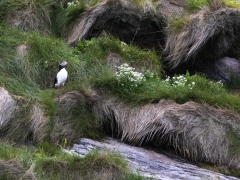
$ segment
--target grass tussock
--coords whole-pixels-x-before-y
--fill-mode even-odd
[[[0,2],[1,16],[2,20],[4,19],[5,22],[8,27],[12,27],[20,29],[24,31],[38,31],[47,34],[51,33],[50,32],[50,28],[51,22],[50,17],[51,7],[54,3],[53,1],[49,0],[45,1],[41,0],[22,0],[24,1],[19,0],[15,1],[16,0],[5,0]]]
[[[228,7],[233,8],[240,9],[240,2],[237,0],[223,0],[223,3]]]
[[[125,180],[136,179],[140,180],[144,178],[134,174],[130,173],[127,169],[127,165],[125,161],[119,156],[115,154],[108,152],[102,152],[94,151],[88,154],[83,158],[81,158],[61,152],[61,149],[57,148],[50,152],[49,149],[53,149],[51,144],[42,143],[39,147],[23,147],[25,146],[18,147],[9,144],[5,142],[1,142],[0,150],[0,166],[2,170],[0,174],[0,180],[5,178],[10,179],[29,179],[50,180],[57,179],[61,180],[68,179],[84,179],[89,180],[98,178],[118,180],[117,179]]]
[[[175,17],[169,18],[168,27],[167,26],[168,31],[174,32],[177,33],[181,33],[179,32],[183,31],[183,29],[189,22],[189,16],[187,15],[181,15],[180,17],[180,15]]]
[[[132,0],[132,1],[138,8],[142,9],[144,13],[149,12],[156,12],[156,6],[154,1],[152,0]]]
[[[187,0],[186,3],[186,7],[189,12],[193,12],[194,11],[199,10],[203,7],[208,5],[209,4],[209,0]]]
[[[121,140],[137,145],[153,142],[160,146],[165,145],[174,147],[176,151],[177,151],[186,158],[198,162],[205,162],[237,170],[239,163],[239,153],[233,153],[232,149],[238,149],[239,143],[234,143],[236,138],[229,137],[228,134],[229,130],[235,133],[235,137],[239,137],[239,131],[240,127],[239,122],[239,115],[231,111],[214,108],[204,104],[198,104],[191,101],[181,105],[169,100],[162,100],[157,103],[138,106],[131,106],[113,98],[105,98],[103,97],[96,103],[94,108],[95,112],[98,116],[99,124],[104,126],[108,126],[110,131]],[[113,119],[116,121],[108,121]]]
[[[168,56],[166,57],[166,61],[173,69],[176,68],[182,64],[190,63],[198,64],[202,64],[212,62],[220,58],[234,49],[233,44],[237,43],[238,35],[239,21],[234,20],[240,16],[240,14],[238,10],[230,8],[220,8],[223,7],[220,3],[209,3],[211,5],[203,9],[196,14],[191,17],[187,27],[182,29],[179,33],[168,31],[165,52]],[[219,44],[216,47],[215,44]]]

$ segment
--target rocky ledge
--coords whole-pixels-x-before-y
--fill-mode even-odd
[[[152,178],[158,180],[184,180],[219,180],[240,180],[234,177],[228,176],[215,172],[201,168],[196,165],[192,163],[177,157],[169,156],[156,152],[152,150],[148,150],[140,147],[136,147],[125,144],[111,138],[105,138],[103,142],[98,142],[90,139],[82,138],[79,142],[75,144],[70,150],[64,150],[67,152],[71,152],[79,156],[83,157],[89,152],[96,149],[102,151],[110,151],[114,153],[120,154],[123,158],[127,160],[129,168],[133,171],[145,177]]]

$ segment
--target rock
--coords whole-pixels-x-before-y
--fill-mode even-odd
[[[239,82],[240,80],[240,61],[234,58],[227,57],[223,57],[204,69],[203,71],[206,75],[209,78],[217,81],[221,81],[220,80],[225,83],[236,82],[234,81]]]
[[[73,146],[71,150],[65,150],[65,152],[73,153],[79,156],[83,157],[89,152],[95,149],[102,151],[111,151],[114,153],[120,154],[124,159],[126,159],[129,167],[133,172],[137,172],[144,177],[153,178],[156,180],[164,179],[165,180],[172,180],[172,179],[176,180],[180,179],[191,180],[201,180],[206,179],[211,180],[215,179],[222,180],[236,180],[239,178],[228,176],[215,172],[201,168],[196,165],[176,157],[172,158],[162,154],[149,150],[140,147],[136,147],[125,144],[111,138],[105,138],[103,142],[94,141],[90,139],[82,138],[78,143]]]
[[[6,124],[8,122],[15,112],[16,108],[16,102],[6,90],[2,87],[0,87],[0,128]]]

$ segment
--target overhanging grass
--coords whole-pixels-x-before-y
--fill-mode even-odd
[[[35,165],[33,171],[37,179],[41,180],[66,179],[80,179],[91,180],[91,179],[104,177],[107,179],[115,179],[128,180],[137,179],[141,180],[146,178],[133,174],[127,168],[127,163],[119,156],[115,154],[111,153],[94,151],[88,154],[83,158],[78,157],[61,152],[61,149],[53,147],[49,144],[42,145],[38,147],[24,147],[26,146],[17,147],[8,143],[4,142],[0,142],[0,159],[5,161],[14,160],[21,164],[24,170],[19,174],[24,174],[33,164]],[[49,153],[49,150],[44,149],[55,149]],[[0,179],[3,178],[3,174],[1,174]]]
[[[54,1],[50,0],[34,0],[36,1],[30,0],[4,0],[0,2],[0,20],[4,21],[11,27],[15,27],[21,29],[25,31],[39,31],[43,33],[49,33],[50,25],[51,24],[50,17],[51,7],[54,3]],[[14,21],[18,21],[18,24],[14,23]]]

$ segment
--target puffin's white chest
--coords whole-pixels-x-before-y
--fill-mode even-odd
[[[58,72],[56,77],[57,81],[58,82],[54,85],[57,87],[62,86],[64,86],[64,84],[68,76],[68,73],[64,67],[63,69],[62,69]]]

